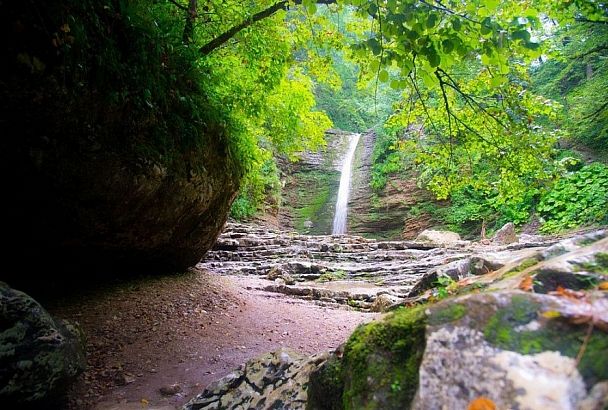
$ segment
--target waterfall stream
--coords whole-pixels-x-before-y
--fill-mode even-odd
[[[350,187],[351,174],[352,164],[356,147],[360,138],[360,134],[352,134],[350,136],[349,147],[342,163],[341,175],[333,223],[332,234],[345,234],[347,229],[347,212]]]

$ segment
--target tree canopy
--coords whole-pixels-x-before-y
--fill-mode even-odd
[[[329,117],[316,106],[321,107],[343,126],[352,120],[354,129],[375,123],[369,105],[389,116],[383,132],[398,133],[396,148],[416,153],[423,183],[440,198],[447,198],[466,187],[493,197],[497,205],[524,201],[531,188],[542,186],[560,172],[553,149],[558,139],[574,128],[562,126],[564,104],[571,106],[570,101],[532,87],[530,73],[558,53],[575,55],[573,44],[558,46],[555,32],[568,33],[578,24],[589,24],[587,38],[595,38],[608,24],[606,3],[592,0],[551,1],[545,0],[506,1],[488,0],[411,0],[265,1],[243,4],[235,1],[157,0],[157,11],[182,20],[180,37],[184,46],[197,54],[198,63],[208,75],[204,80],[207,95],[228,113],[235,154],[247,168],[249,197],[263,198],[267,183],[276,184],[276,175],[260,178],[276,154],[294,159],[303,150],[323,145],[323,132],[332,125]],[[589,100],[589,104],[578,104],[571,112],[572,124],[594,123],[605,116],[607,104]],[[587,59],[605,52],[604,36],[587,42],[583,51]],[[588,139],[601,142],[605,131],[592,125],[597,135],[587,129]],[[585,88],[602,87],[604,76],[594,82],[586,82]]]

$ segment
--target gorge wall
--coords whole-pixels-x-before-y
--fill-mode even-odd
[[[348,232],[370,238],[387,239],[412,239],[421,231],[430,227],[435,222],[422,213],[417,213],[415,208],[420,202],[432,200],[427,192],[417,186],[415,176],[395,175],[390,177],[386,186],[380,192],[374,193],[370,187],[370,181],[373,163],[373,153],[377,135],[373,132],[362,133],[354,157],[347,218]],[[284,184],[281,210],[278,217],[279,227],[309,234],[331,234],[336,201],[340,178],[340,165],[348,147],[348,132],[332,130],[326,134],[327,146],[317,152],[306,152],[298,163],[290,163],[284,162],[281,166]]]

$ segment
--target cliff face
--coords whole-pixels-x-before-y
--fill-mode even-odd
[[[231,203],[237,190],[241,171],[230,155],[225,130],[207,117],[203,90],[195,88],[186,74],[180,74],[179,69],[184,60],[155,44],[143,26],[138,27],[117,9],[92,2],[48,2],[35,6],[31,3],[0,5],[0,23],[7,45],[0,68],[0,146],[1,180],[4,202],[3,225],[5,237],[10,239],[3,260],[11,267],[2,278],[21,283],[23,268],[38,278],[49,276],[43,267],[114,271],[136,267],[156,271],[179,270],[193,265],[210,248],[224,223]]]
[[[362,134],[360,143],[357,149],[353,169],[353,175],[349,205],[349,232],[371,238],[388,239],[414,239],[418,233],[434,224],[430,217],[421,212],[415,212],[419,204],[433,200],[428,192],[417,186],[415,175],[397,174],[389,176],[386,186],[379,193],[374,193],[370,187],[371,172],[373,163],[372,157],[377,135],[373,133]]]
[[[281,209],[278,216],[280,227],[314,235],[331,234],[337,196],[340,180],[340,169],[341,160],[348,148],[348,139],[345,137],[351,133],[335,130],[331,130],[326,135],[327,146],[317,152],[308,152],[303,155],[300,161],[293,163],[284,162],[280,166],[283,176],[284,185],[283,189]]]
[[[433,200],[428,193],[417,186],[415,176],[391,175],[386,186],[376,195],[370,188],[373,149],[376,143],[376,135],[372,132],[362,133],[355,154],[352,169],[352,176],[348,207],[348,232],[370,238],[393,239],[412,239],[421,231],[433,225],[433,221],[423,212],[418,211],[419,204]],[[294,229],[301,233],[320,235],[331,234],[336,200],[340,179],[341,160],[348,148],[348,132],[333,130],[326,134],[327,145],[325,149],[312,153],[306,153],[298,163],[285,163],[281,165],[285,183],[283,190],[282,206],[278,216],[278,226],[287,229]]]

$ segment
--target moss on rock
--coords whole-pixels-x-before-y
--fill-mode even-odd
[[[393,312],[382,321],[376,322],[361,326],[352,334],[345,347],[343,367],[345,386],[343,401],[345,409],[398,409],[407,408],[415,395],[418,385],[418,372],[425,346],[425,335],[426,319],[423,306]]]
[[[343,399],[344,383],[343,368],[341,360],[337,356],[332,356],[318,369],[311,373],[308,390],[307,410],[343,410]]]
[[[496,347],[525,354],[533,354],[545,351],[557,351],[566,356],[576,358],[581,350],[589,325],[582,325],[572,324],[560,317],[548,319],[539,314],[541,305],[526,295],[515,296],[511,299],[511,303],[499,310],[489,318],[485,325],[484,334],[486,340]],[[589,338],[583,355],[579,364],[578,369],[588,386],[595,384],[599,381],[608,379],[608,334],[596,329]],[[543,321],[537,324],[529,325],[536,321]]]

